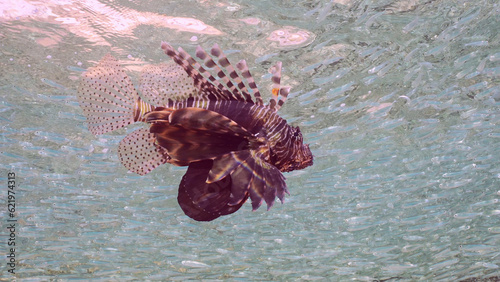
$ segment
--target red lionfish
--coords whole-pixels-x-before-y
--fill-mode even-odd
[[[244,59],[236,65],[238,73],[218,46],[214,45],[209,54],[199,46],[195,54],[203,63],[197,61],[181,48],[177,51],[163,41],[161,46],[165,53],[173,59],[174,63],[146,67],[142,70],[140,85],[141,98],[127,75],[116,59],[107,54],[96,67],[89,68],[83,75],[78,93],[78,100],[86,116],[89,130],[95,135],[106,133],[136,122],[148,122],[151,127],[137,129],[128,135],[120,142],[118,150],[120,160],[127,169],[143,176],[161,164],[170,163],[179,166],[189,166],[179,185],[178,202],[186,215],[198,221],[210,221],[238,210],[250,196],[254,211],[265,201],[269,209],[274,203],[276,196],[283,202],[285,193],[289,194],[282,173],[307,167],[313,164],[313,157],[308,145],[303,143],[303,137],[298,127],[292,127],[276,113],[286,100],[290,87],[281,87],[281,61],[272,68],[272,97],[266,106]],[[218,78],[214,77],[207,69],[211,69]]]

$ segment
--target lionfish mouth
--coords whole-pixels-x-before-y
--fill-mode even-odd
[[[301,163],[296,163],[293,169],[296,170],[300,169],[304,169],[305,168],[313,165],[313,159],[311,156],[311,158],[305,161],[299,162]]]

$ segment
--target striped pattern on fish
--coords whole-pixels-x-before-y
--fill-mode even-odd
[[[283,202],[287,189],[284,176],[280,173],[311,166],[313,158],[308,146],[303,143],[302,135],[298,127],[291,127],[277,113],[286,100],[290,88],[281,86],[281,61],[272,68],[272,97],[269,103],[265,104],[244,60],[240,61],[234,68],[218,46],[214,45],[209,54],[199,46],[195,54],[203,63],[197,61],[181,48],[176,51],[164,41],[161,48],[178,65],[166,64],[145,67],[141,75],[140,97],[116,59],[109,55],[105,56],[98,65],[83,74],[79,90],[79,102],[87,119],[89,130],[95,135],[106,133],[134,122],[145,122],[150,124],[150,129],[140,128],[130,134],[121,141],[118,150],[121,162],[131,171],[144,175],[160,165],[166,163],[189,167],[179,186],[178,201],[184,212],[193,219],[207,221],[236,211],[250,197],[254,211],[265,201],[269,209],[277,197]]]

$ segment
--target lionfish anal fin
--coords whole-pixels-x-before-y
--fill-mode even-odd
[[[158,166],[167,162],[170,158],[165,149],[159,146],[155,142],[155,138],[154,134],[150,133],[148,129],[140,128],[127,135],[120,143],[118,149],[119,158],[122,163],[127,169],[140,175],[144,175],[148,173]]]

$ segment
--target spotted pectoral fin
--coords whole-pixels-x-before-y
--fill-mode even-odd
[[[233,152],[215,158],[213,166],[208,175],[208,183],[215,182],[225,178],[230,174],[234,183],[232,187],[232,193],[233,199],[230,203],[235,204],[244,194],[249,193],[252,202],[252,206],[255,211],[261,205],[263,200],[267,203],[268,209],[274,204],[276,196],[283,202],[285,193],[288,193],[284,177],[278,169],[265,161],[257,150],[243,150],[245,151]]]
[[[231,187],[233,183],[230,176],[213,183],[206,183],[207,176],[213,164],[213,160],[202,160],[190,164],[186,173],[183,177],[179,186],[178,203],[186,215],[197,221],[211,221],[221,216],[233,213],[241,207],[248,197],[248,193],[245,198],[234,205],[228,204],[231,200]]]
[[[158,166],[165,163],[170,159],[166,151],[155,143],[155,138],[154,134],[151,134],[148,129],[142,128],[134,131],[126,136],[120,143],[118,149],[119,158],[122,163],[127,169],[140,175],[144,175],[148,173]]]

